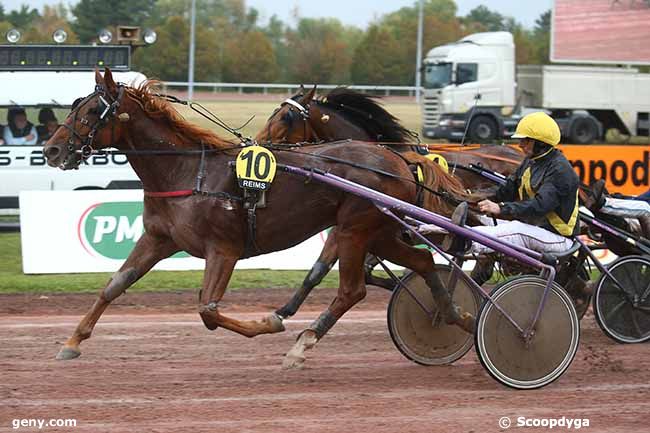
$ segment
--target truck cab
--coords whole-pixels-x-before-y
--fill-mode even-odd
[[[465,132],[456,127],[462,123],[463,115],[479,106],[488,110],[492,107],[513,107],[515,102],[515,73],[514,42],[511,34],[507,32],[490,32],[469,35],[456,42],[434,48],[428,52],[423,65],[423,116],[423,136],[431,138],[461,139]],[[482,130],[472,131],[484,136],[495,138],[497,134],[497,121],[483,125]],[[446,116],[441,124],[443,115],[456,114],[458,116]]]
[[[579,144],[586,144],[602,139],[607,128],[617,128],[626,134],[647,131],[647,100],[639,89],[644,89],[648,79],[628,69],[545,65],[515,65],[515,40],[510,32],[486,32],[469,35],[456,42],[433,48],[428,53],[423,63],[423,135],[428,138],[436,138],[458,141],[468,139],[477,142],[489,142],[508,137],[513,133],[520,118],[531,111],[545,111],[555,119],[560,127],[564,141]],[[622,83],[618,92],[608,92],[603,88],[607,82]],[[622,95],[633,95],[625,101],[621,102]]]
[[[29,121],[36,126],[41,108],[51,108],[59,124],[63,122],[75,100],[91,93],[95,87],[94,70],[86,65],[80,71],[79,65],[67,65],[61,64],[56,67],[47,64],[50,58],[58,58],[62,64],[65,52],[79,53],[79,47],[64,45],[43,48],[44,65],[29,64],[29,59],[37,61],[38,53],[34,45],[26,45],[24,50],[15,45],[2,45],[0,49],[0,124],[7,129],[7,114],[9,109],[19,107],[25,110]],[[49,167],[42,153],[42,143],[40,139],[36,145],[18,145],[7,143],[0,144],[0,210],[7,214],[18,208],[18,196],[20,191],[31,190],[72,190],[141,188],[141,183],[124,155],[94,155],[83,163],[81,169],[72,173]],[[107,64],[112,67],[117,66],[113,75],[118,82],[137,86],[147,78],[143,74],[129,70],[123,65]],[[92,61],[96,67],[103,66],[102,52],[107,52],[103,45],[102,50]],[[88,46],[87,54],[92,56],[95,47]],[[119,51],[128,55],[128,47],[120,47]]]

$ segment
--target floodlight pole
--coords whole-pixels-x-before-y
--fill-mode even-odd
[[[422,43],[423,35],[423,0],[419,0],[419,14],[418,21],[417,42],[416,65],[415,79],[416,95],[416,102],[419,103],[420,101],[421,74]]]
[[[194,74],[194,63],[195,41],[196,2],[196,0],[192,0],[191,5],[191,10],[190,19],[191,23],[190,28],[190,42],[189,53],[188,76],[188,100],[193,100]]]

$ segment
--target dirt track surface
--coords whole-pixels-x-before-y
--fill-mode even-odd
[[[53,358],[95,296],[86,295],[0,296],[0,431],[39,431],[34,428],[12,429],[12,419],[77,419],[76,428],[42,428],[49,432],[284,432],[499,432],[498,419],[508,415],[514,424],[506,431],[574,431],[563,427],[516,427],[517,417],[589,419],[589,426],[579,430],[589,432],[647,432],[650,409],[650,345],[622,346],[603,336],[590,313],[583,319],[579,353],[565,375],[548,387],[534,391],[514,391],[501,386],[486,374],[473,351],[450,367],[421,367],[403,358],[392,344],[386,327],[385,310],[388,294],[378,289],[370,289],[366,300],[342,319],[310,353],[305,370],[284,372],[280,367],[283,356],[298,335],[334,297],[334,290],[318,290],[301,313],[288,323],[284,333],[248,339],[221,329],[211,332],[204,328],[195,310],[196,293],[129,294],[119,299],[101,319],[91,339],[82,344],[82,357],[71,361],[57,361]],[[289,290],[245,290],[226,294],[224,313],[240,318],[260,319],[290,296]]]

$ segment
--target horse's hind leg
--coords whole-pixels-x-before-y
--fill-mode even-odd
[[[79,346],[82,341],[89,338],[99,318],[111,302],[122,294],[129,287],[144,275],[159,261],[178,251],[178,247],[168,238],[158,238],[146,233],[138,240],[135,247],[123,265],[111,278],[91,308],[78,325],[73,334],[67,341],[56,356],[57,360],[64,360],[76,358],[81,354]]]
[[[248,337],[252,337],[261,334],[280,332],[284,330],[281,320],[274,315],[266,317],[260,321],[238,320],[225,316],[219,312],[218,305],[224,294],[238,258],[231,254],[216,253],[208,256],[206,260],[206,270],[204,276],[203,288],[200,293],[200,302],[199,313],[205,325],[210,331],[222,327]]]
[[[331,269],[338,259],[337,248],[337,229],[335,226],[329,234],[322,251],[319,257],[309,272],[302,284],[301,288],[297,290],[289,302],[282,307],[274,313],[282,319],[293,316],[303,303],[314,287],[318,285]]]
[[[340,281],[337,296],[327,309],[309,327],[301,333],[291,350],[287,353],[283,362],[283,368],[301,368],[305,360],[305,351],[311,349],[328,331],[345,312],[365,297],[366,291],[363,268],[367,239],[367,235],[358,233],[348,234],[338,231]]]
[[[450,295],[435,271],[433,258],[428,250],[413,247],[394,236],[381,237],[381,242],[374,242],[370,247],[370,251],[385,259],[397,264],[411,269],[422,277],[430,288],[433,298],[441,312],[444,319],[448,324],[456,324],[468,333],[474,333],[474,318],[469,312],[459,312]]]

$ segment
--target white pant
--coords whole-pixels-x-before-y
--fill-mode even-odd
[[[650,217],[650,204],[645,201],[639,200],[619,199],[607,197],[604,204],[600,210],[602,213],[628,218]]]
[[[557,253],[568,250],[573,244],[572,240],[544,229],[517,221],[498,220],[498,224],[490,226],[481,226],[473,227],[474,230],[495,237],[508,244],[522,246],[538,252]],[[476,242],[472,242],[471,253],[478,254],[493,252],[493,250],[483,245]]]

